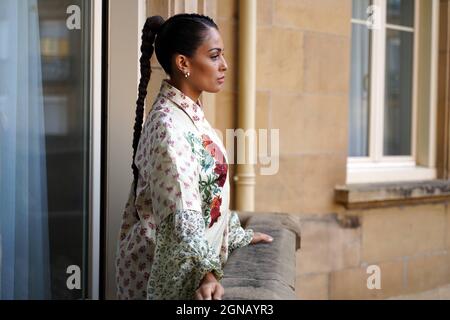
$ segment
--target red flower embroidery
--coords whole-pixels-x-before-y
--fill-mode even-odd
[[[217,177],[217,182],[220,187],[224,187],[223,186],[225,183],[227,175],[228,168],[227,164],[217,164],[214,170],[215,173],[219,175],[218,179]]]
[[[215,159],[216,163],[216,168],[215,166],[214,172],[220,176],[217,178],[217,182],[220,187],[222,187],[225,183],[227,175],[228,167],[225,161],[223,160],[225,159],[223,154],[218,146],[205,134],[203,134],[202,137],[202,142],[203,146],[211,155]]]
[[[209,225],[210,228],[217,220],[221,215],[220,208],[222,201],[221,197],[220,196],[216,196],[213,200],[211,204],[211,212],[210,210],[211,221]]]

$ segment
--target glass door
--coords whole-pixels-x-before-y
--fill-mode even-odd
[[[91,140],[92,136],[91,71],[91,0],[0,0],[0,248],[0,299],[82,299],[88,297],[89,246],[91,183]]]

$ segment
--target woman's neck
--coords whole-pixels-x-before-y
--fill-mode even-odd
[[[199,96],[202,94],[198,91],[191,88],[187,82],[188,81],[181,81],[178,79],[170,79],[169,78],[168,83],[182,92],[192,100],[196,103],[198,103]]]

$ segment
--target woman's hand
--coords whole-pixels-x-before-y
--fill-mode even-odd
[[[222,300],[223,295],[224,293],[224,289],[220,283],[215,277],[212,272],[206,274],[201,283],[199,287],[195,293],[195,300]]]
[[[252,240],[252,241],[249,243],[254,244],[262,242],[260,243],[270,243],[274,240],[273,239],[270,235],[258,232],[254,232]]]

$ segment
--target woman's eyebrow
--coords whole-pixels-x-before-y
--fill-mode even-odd
[[[220,48],[213,48],[209,50],[208,49],[208,53],[209,51],[218,50],[220,52],[224,51],[224,49]]]

